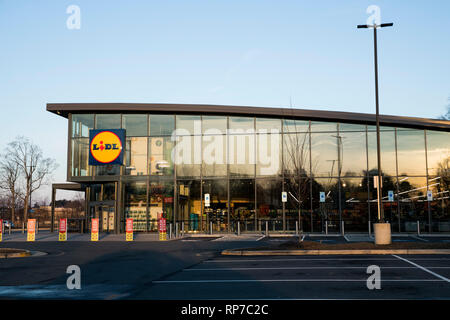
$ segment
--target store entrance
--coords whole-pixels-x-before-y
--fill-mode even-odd
[[[103,204],[99,205],[92,205],[90,206],[91,218],[95,218],[99,219],[99,226],[100,232],[114,232],[115,230],[115,207],[116,206],[107,204],[108,205]]]

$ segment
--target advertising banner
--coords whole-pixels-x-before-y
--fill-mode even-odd
[[[110,165],[114,164],[123,165],[123,157],[125,146],[125,129],[103,129],[101,130],[90,130],[89,135],[89,165]]]
[[[27,241],[35,241],[36,227],[36,219],[28,219],[27,226]]]
[[[59,224],[59,241],[66,241],[67,239],[67,219],[65,218],[61,218]]]
[[[164,218],[160,218],[159,221],[158,232],[159,230],[159,239],[160,241],[164,241],[167,240],[167,234],[166,223],[166,219]]]
[[[91,221],[91,241],[98,241],[99,237],[99,219],[97,218],[93,218]]]
[[[131,218],[127,218],[126,221],[126,241],[133,241],[133,219]]]

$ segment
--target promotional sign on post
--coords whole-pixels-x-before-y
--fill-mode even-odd
[[[388,193],[388,199],[390,202],[394,201],[394,192],[391,190],[389,190]]]
[[[60,219],[59,228],[59,241],[66,241],[67,239],[67,220],[66,218],[62,218]]]
[[[164,218],[160,218],[159,221],[159,229],[158,227],[159,235],[159,240],[163,241],[167,240],[166,219]]]
[[[91,224],[91,241],[98,241],[99,235],[99,219],[97,218],[93,218]]]
[[[282,202],[287,202],[287,192],[282,192]]]
[[[205,207],[209,207],[210,205],[210,195],[209,193],[205,193],[204,198],[205,196]]]
[[[36,219],[28,219],[27,226],[27,241],[35,241],[35,237]]]
[[[0,242],[2,241],[3,231],[3,221],[4,220],[0,219]]]
[[[131,218],[127,218],[126,221],[126,241],[133,241],[133,219]]]
[[[320,192],[320,202],[325,202],[325,192]]]
[[[427,193],[427,201],[433,201],[433,195],[431,190],[428,190]]]

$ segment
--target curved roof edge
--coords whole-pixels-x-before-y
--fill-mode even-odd
[[[245,116],[250,116],[303,119],[322,121],[329,121],[370,124],[375,126],[375,114],[303,109],[240,106],[222,105],[192,104],[144,103],[47,103],[47,111],[60,115],[67,118],[69,113],[102,112],[118,113],[123,112],[148,112],[171,113],[198,114]],[[380,115],[380,124],[384,126],[396,126],[412,128],[441,130],[446,131],[450,131],[450,121],[445,120],[387,115]]]

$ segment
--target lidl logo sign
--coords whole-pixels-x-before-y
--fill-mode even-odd
[[[125,129],[106,129],[104,130],[90,130],[90,140],[89,165],[98,165],[123,164],[123,156],[125,136]]]

